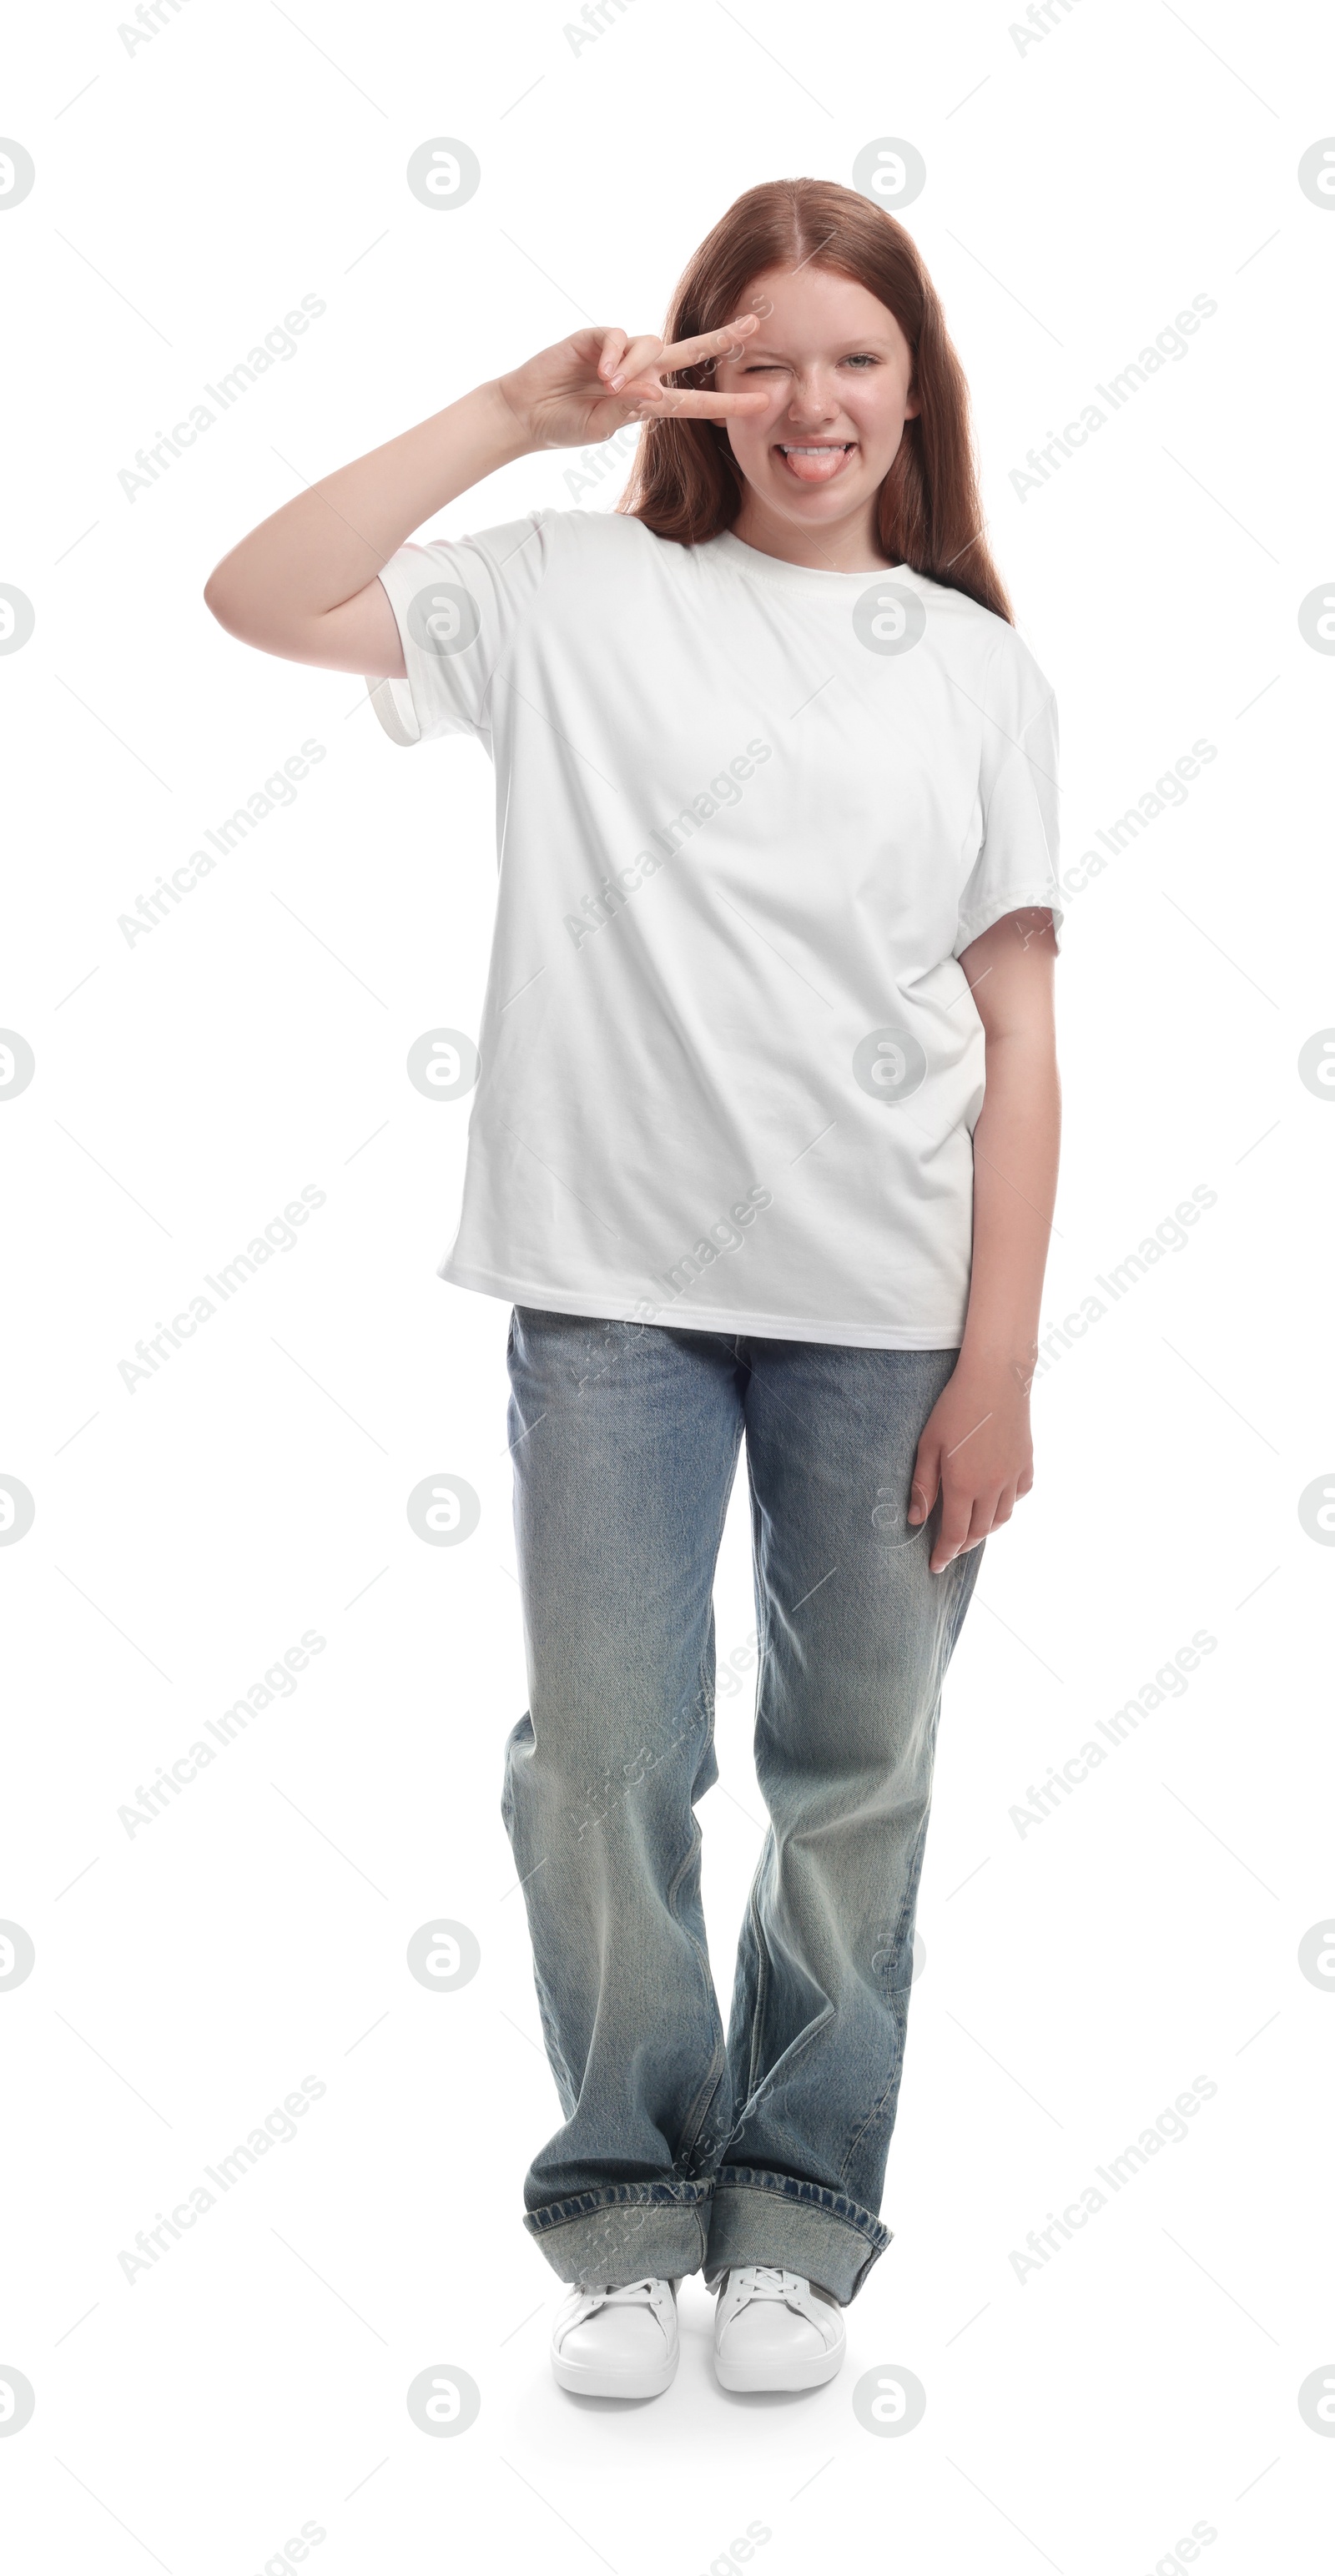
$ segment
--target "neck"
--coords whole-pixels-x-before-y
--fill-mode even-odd
[[[768,507],[748,485],[731,532],[741,541],[758,551],[800,567],[847,572],[876,571],[886,569],[888,560],[881,548],[876,531],[876,502],[871,500],[840,519],[809,527],[793,523]]]

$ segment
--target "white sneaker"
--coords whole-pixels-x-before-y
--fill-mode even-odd
[[[836,2376],[845,2355],[846,2335],[842,2311],[830,2295],[793,2272],[772,2266],[756,2265],[729,2270],[720,2286],[714,2329],[715,2369],[720,2386],[733,2392],[794,2391],[822,2385]]]
[[[645,2278],[630,2284],[594,2290],[572,2289],[558,2311],[551,2341],[552,2364],[558,2383],[567,2390],[587,2395],[630,2399],[656,2396],[668,2388],[678,2367],[679,2347],[675,2282],[662,2278]]]

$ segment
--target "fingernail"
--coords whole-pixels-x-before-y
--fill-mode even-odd
[[[611,378],[610,382],[613,390],[617,389],[622,385],[625,380],[624,374],[617,374]]]

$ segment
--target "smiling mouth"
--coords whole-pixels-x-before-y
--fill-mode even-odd
[[[857,442],[827,441],[779,442],[776,447],[785,471],[796,479],[807,484],[828,483],[843,469],[847,457],[855,451]]]

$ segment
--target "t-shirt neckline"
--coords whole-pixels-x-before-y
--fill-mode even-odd
[[[791,588],[820,582],[842,590],[855,583],[864,587],[881,579],[923,579],[905,564],[847,572],[831,567],[797,565],[757,549],[738,538],[730,528],[705,541],[704,551],[718,550],[725,561],[760,578]]]

